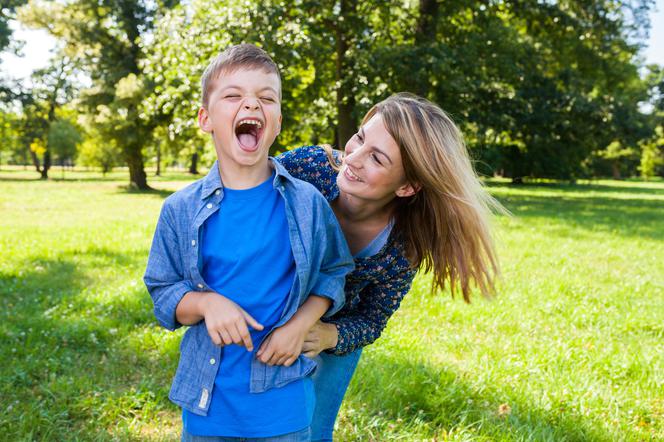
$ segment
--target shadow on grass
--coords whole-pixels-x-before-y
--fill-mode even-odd
[[[123,185],[117,187],[117,193],[123,194],[136,195],[154,195],[160,197],[164,199],[176,191],[174,190],[149,188],[151,189],[138,189],[134,187],[127,185]]]
[[[536,190],[540,189],[551,190],[555,190],[568,193],[591,192],[613,193],[626,194],[641,194],[645,196],[653,196],[664,195],[664,187],[661,182],[635,181],[620,181],[621,185],[612,185],[601,183],[579,183],[575,184],[555,183],[526,183],[517,185],[505,182],[487,181],[486,185],[489,189],[494,188],[498,188],[514,190]]]
[[[117,440],[115,429],[126,436],[119,440],[133,439],[130,424],[137,416],[148,417],[172,408],[166,399],[177,353],[177,347],[144,352],[132,345],[132,334],[138,332],[138,339],[155,324],[151,303],[141,281],[120,287],[104,286],[92,272],[105,265],[135,269],[145,257],[138,254],[121,254],[101,248],[93,248],[46,259],[36,257],[14,267],[17,271],[0,273],[0,291],[4,308],[0,312],[0,358],[11,363],[0,366],[0,377],[5,380],[0,386],[3,405],[0,409],[0,425],[7,440],[62,440],[64,434],[67,440]],[[83,265],[74,255],[87,254]],[[159,361],[155,361],[155,353],[159,353]]]
[[[496,388],[483,388],[479,390],[464,383],[455,371],[402,360],[396,361],[386,357],[373,354],[363,360],[355,376],[345,400],[346,406],[352,409],[362,409],[373,417],[380,416],[386,423],[386,428],[375,428],[376,432],[386,431],[390,428],[412,425],[428,428],[434,435],[449,434],[462,428],[473,429],[473,434],[482,440],[534,440],[611,441],[612,436],[562,405],[546,410],[534,407],[526,401],[513,400],[514,392],[502,393]],[[357,433],[361,434],[367,423],[359,422]],[[380,435],[375,440],[384,440]]]

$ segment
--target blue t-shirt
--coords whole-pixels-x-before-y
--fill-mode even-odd
[[[284,200],[272,184],[274,174],[270,179],[254,188],[243,190],[224,189],[224,197],[217,212],[208,218],[204,225],[201,245],[203,278],[212,289],[235,302],[265,327],[261,333],[249,327],[254,349],[250,354],[245,347],[234,345],[224,346],[207,417],[183,411],[183,425],[189,433],[202,436],[251,437],[270,437],[298,431],[310,425],[314,406],[314,395],[311,379],[306,378],[260,393],[249,393],[250,364],[267,332],[279,321],[294,279],[296,269],[289,239]]]

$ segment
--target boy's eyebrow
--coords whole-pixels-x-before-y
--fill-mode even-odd
[[[224,87],[220,90],[233,89],[237,89],[241,90],[244,89],[240,86],[231,84]],[[266,86],[258,90],[261,92],[268,90],[276,94],[278,94],[278,93],[275,89],[270,86]]]
[[[371,148],[381,154],[388,160],[390,164],[394,164],[393,163],[390,157],[381,149],[376,146],[370,146]],[[364,127],[360,127],[359,131],[362,139],[365,139]]]

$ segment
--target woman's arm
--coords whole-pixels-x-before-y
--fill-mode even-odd
[[[403,298],[409,290],[417,270],[410,268],[406,259],[401,257],[396,260],[393,266],[386,268],[383,273],[384,277],[380,280],[370,284],[361,291],[359,303],[350,310],[344,309],[331,319],[319,322],[311,329],[305,340],[303,351],[308,358],[314,356],[324,350],[339,355],[344,355],[374,342],[382,333],[389,319],[399,307]]]

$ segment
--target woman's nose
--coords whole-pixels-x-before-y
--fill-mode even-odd
[[[351,165],[358,168],[361,164],[361,160],[362,148],[357,146],[350,150],[346,149],[346,153],[344,161]]]

